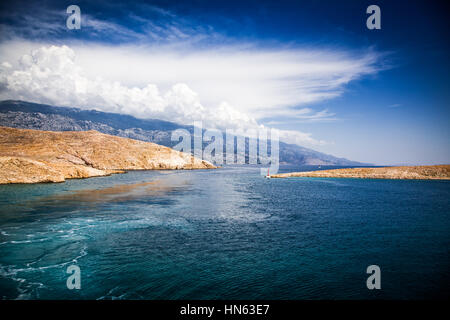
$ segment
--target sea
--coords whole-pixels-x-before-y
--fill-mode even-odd
[[[64,183],[0,185],[0,299],[268,299],[277,300],[318,299],[448,299],[450,279],[450,181],[329,178],[306,178],[264,179],[257,167],[236,166],[210,170],[170,171],[136,171],[97,178],[68,180]],[[379,266],[379,289],[368,289],[368,266]],[[311,167],[282,168],[279,172],[311,170]]]

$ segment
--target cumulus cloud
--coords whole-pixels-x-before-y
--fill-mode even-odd
[[[0,94],[0,99],[15,99],[90,109],[93,108],[109,112],[129,114],[142,118],[154,118],[178,122],[184,124],[202,120],[207,127],[236,129],[258,127],[255,119],[237,110],[225,102],[222,103],[215,108],[206,108],[200,101],[199,95],[184,83],[176,83],[163,94],[155,84],[148,84],[142,88],[125,86],[118,81],[109,81],[99,77],[91,79],[85,76],[82,69],[75,62],[75,52],[67,46],[50,46],[37,49],[20,57],[16,69],[8,62],[1,63],[0,84],[7,89]]]
[[[261,128],[257,120],[269,116],[281,116],[311,121],[332,120],[335,115],[327,110],[316,112],[310,108],[291,108],[293,107],[334,97],[341,93],[345,84],[365,74],[375,72],[376,54],[367,54],[357,58],[342,53],[316,52],[296,50],[256,51],[251,48],[226,48],[192,52],[181,52],[174,46],[165,49],[125,47],[114,48],[101,46],[75,46],[75,50],[67,46],[51,46],[40,47],[20,57],[17,62],[5,61],[0,66],[0,87],[5,88],[0,94],[0,99],[18,99],[56,105],[68,106],[134,115],[140,118],[154,118],[188,124],[202,120],[205,127],[224,129],[243,130]],[[315,145],[324,143],[313,138],[310,134],[297,131],[281,131],[280,138],[289,143]],[[18,47],[3,44],[0,51],[6,52],[5,57],[12,57]]]

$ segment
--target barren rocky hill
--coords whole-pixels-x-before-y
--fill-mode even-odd
[[[167,147],[152,143],[103,134],[93,130],[75,132],[71,131],[57,132],[0,127],[0,184],[15,183],[61,182],[69,178],[83,178],[108,175],[112,173],[118,173],[124,170],[180,169],[199,169],[216,168],[211,163],[195,158],[188,154],[176,151]]]
[[[273,175],[271,177],[276,178],[299,177],[322,177],[345,178],[358,178],[381,179],[424,179],[428,180],[433,179],[439,179],[446,180],[450,179],[450,165],[436,165],[432,166],[410,166],[388,167],[364,168],[337,169],[331,170],[326,170],[303,172],[296,172]]]

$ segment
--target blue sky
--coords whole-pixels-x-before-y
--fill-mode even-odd
[[[448,5],[437,1],[344,1],[106,1],[68,2],[64,1],[18,2],[0,5],[0,61],[3,65],[3,98],[21,98],[38,102],[78,106],[132,114],[139,117],[163,117],[180,122],[190,122],[200,113],[211,126],[253,127],[263,125],[283,130],[284,141],[297,143],[324,152],[354,160],[379,164],[437,164],[450,162],[449,129],[450,110],[449,77],[449,32]],[[79,31],[65,28],[66,9],[72,3],[81,7],[82,27]],[[381,30],[367,30],[366,25],[366,7],[376,3],[381,9]],[[28,93],[16,85],[25,79],[31,79]],[[117,95],[105,97],[99,94],[102,90],[106,92],[116,91]],[[65,82],[67,87],[56,87],[54,95],[48,88]],[[46,76],[36,72],[36,67],[47,70]],[[96,87],[96,92],[86,91],[85,85]],[[103,82],[95,81],[100,76]]]

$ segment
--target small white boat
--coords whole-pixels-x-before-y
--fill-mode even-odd
[[[271,178],[270,175],[269,170],[271,169],[268,169],[268,172],[266,176],[265,177],[265,178],[270,179]]]

